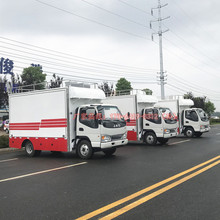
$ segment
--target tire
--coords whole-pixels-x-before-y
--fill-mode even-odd
[[[82,159],[88,159],[92,158],[93,154],[93,149],[90,142],[86,140],[81,140],[83,141],[80,141],[77,147],[77,155]]]
[[[195,132],[195,137],[201,137],[203,133],[201,132]]]
[[[189,138],[192,138],[194,135],[195,134],[194,129],[189,127],[190,128],[186,128],[185,132],[185,136]]]
[[[158,142],[161,144],[165,144],[170,140],[167,138],[158,138]]]
[[[25,150],[26,154],[30,157],[33,157],[37,155],[38,153],[38,151],[35,151],[33,147],[33,145],[31,141],[27,141],[25,144]]]
[[[105,155],[109,157],[110,156],[111,156],[116,152],[116,148],[114,147],[109,149],[103,150],[103,151]]]
[[[154,145],[152,146],[156,145],[157,141],[157,139],[156,135],[152,132],[149,132],[145,134],[144,139],[144,140],[147,145]]]

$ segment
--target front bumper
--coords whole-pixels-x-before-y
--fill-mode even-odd
[[[200,130],[201,133],[209,132],[210,131],[210,127],[207,128],[201,129]]]
[[[175,137],[179,134],[176,132],[172,133],[164,134],[164,138],[168,138]]]
[[[101,149],[105,149],[109,148],[116,147],[120,146],[125,145],[128,143],[128,139],[123,139],[125,140],[117,140],[109,142],[103,143],[101,143]]]

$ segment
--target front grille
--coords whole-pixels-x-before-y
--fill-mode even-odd
[[[118,134],[120,135],[115,135],[111,136],[112,140],[117,140],[122,139],[120,138],[124,135],[122,134]]]
[[[174,129],[170,129],[170,133],[175,133],[177,131]]]
[[[210,126],[206,125],[205,124],[205,128],[208,128]]]

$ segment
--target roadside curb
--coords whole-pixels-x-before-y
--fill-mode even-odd
[[[0,148],[0,155],[2,153],[13,152],[20,151],[24,151],[24,149],[8,148]]]

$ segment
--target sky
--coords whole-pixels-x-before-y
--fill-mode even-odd
[[[155,96],[160,96],[160,87],[157,76],[160,70],[158,36],[154,34],[154,40],[151,39],[152,33],[158,32],[158,22],[152,22],[152,29],[148,28],[150,21],[158,19],[157,9],[153,10],[155,16],[151,16],[151,8],[157,8],[158,0],[104,0],[21,0],[17,1],[11,0],[1,1],[0,13],[0,48],[0,56],[14,61],[14,73],[20,74],[23,68],[33,63],[42,65],[44,71],[49,77],[54,73],[69,79],[100,83],[104,81],[115,83],[121,76],[131,81],[133,89],[150,88]],[[164,69],[166,75],[165,96],[181,95],[191,91],[196,96],[206,96],[214,103],[218,111],[220,111],[220,69],[219,65],[220,55],[220,16],[219,12],[220,2],[216,0],[196,0],[192,1],[188,0],[181,1],[167,0],[161,0],[161,4],[169,4],[162,8],[162,17],[171,17],[163,21],[162,27],[164,31],[170,29],[163,36],[163,53]]]

